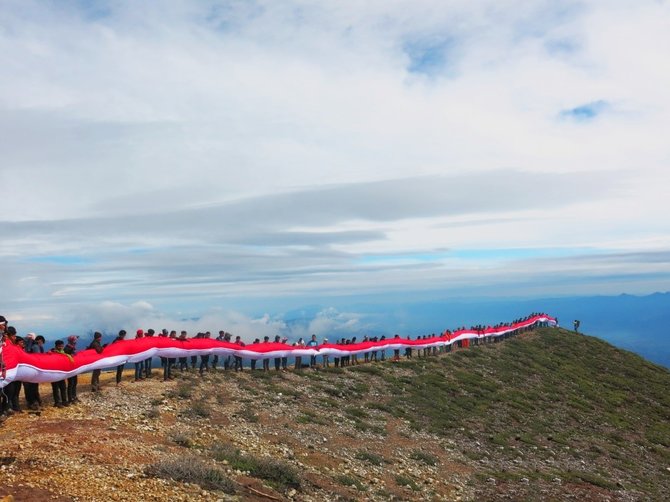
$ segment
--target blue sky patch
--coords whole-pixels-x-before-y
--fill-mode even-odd
[[[598,100],[578,106],[574,108],[561,111],[559,116],[562,118],[575,120],[581,122],[591,121],[604,112],[609,108],[609,102],[602,100]]]
[[[585,248],[507,248],[503,249],[463,249],[434,253],[414,253],[379,255],[369,255],[361,257],[357,262],[361,264],[377,264],[393,262],[404,262],[427,263],[452,258],[463,260],[480,260],[484,261],[545,258],[560,258],[593,254],[599,251]]]
[[[408,73],[423,74],[432,77],[445,72],[448,69],[449,63],[448,53],[455,43],[450,39],[439,39],[441,40],[421,41],[414,41],[406,43],[403,48],[410,60],[407,69]]]
[[[44,264],[63,265],[71,266],[78,265],[84,265],[93,263],[93,260],[79,256],[67,255],[49,255],[43,256],[32,257],[27,259],[28,262]]]

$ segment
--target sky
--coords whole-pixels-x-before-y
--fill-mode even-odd
[[[499,1],[445,0],[308,2],[304,1],[51,1],[3,0],[0,11],[0,312],[21,330],[153,328],[227,329],[251,338],[284,330],[288,311],[319,304],[305,332],[372,328],[351,305],[362,299],[382,304],[388,297],[408,299],[643,294],[670,290],[670,147],[667,140],[670,127],[670,3],[666,1]]]

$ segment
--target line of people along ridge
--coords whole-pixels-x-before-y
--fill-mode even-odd
[[[541,313],[535,313],[509,323],[500,323],[494,326],[473,326],[467,331],[478,336],[451,341],[453,334],[466,331],[464,327],[438,334],[418,336],[415,340],[401,338],[396,334],[393,338],[364,336],[360,343],[356,337],[339,339],[332,345],[325,337],[320,344],[315,334],[306,342],[301,338],[289,345],[288,338],[277,335],[271,341],[269,335],[245,345],[240,337],[221,330],[215,340],[239,347],[233,354],[210,354],[192,355],[182,354],[178,357],[160,357],[161,370],[157,375],[153,370],[153,356],[135,362],[131,382],[138,382],[161,375],[164,381],[174,380],[175,372],[196,371],[201,375],[219,369],[243,372],[245,366],[243,354],[249,354],[249,370],[271,371],[271,364],[275,371],[327,368],[331,366],[342,367],[385,360],[400,361],[402,349],[407,360],[415,355],[425,357],[451,351],[454,344],[461,348],[467,348],[471,344],[494,343],[536,326],[557,325],[557,320]],[[20,394],[23,387],[26,406],[30,410],[38,410],[44,406],[38,383],[14,380],[1,386],[6,375],[6,368],[2,354],[7,347],[31,354],[57,354],[73,362],[81,347],[79,336],[71,335],[65,340],[57,340],[47,350],[44,336],[28,333],[22,338],[4,316],[0,315],[0,416],[5,417],[14,413],[21,413]],[[78,374],[73,374],[63,379],[51,381],[53,405],[59,408],[78,404]],[[134,340],[146,338],[165,338],[184,342],[188,340],[212,339],[211,331],[203,332],[189,338],[187,331],[163,330],[157,333],[152,329],[137,329]],[[108,346],[126,341],[127,330],[121,330],[109,344],[102,344],[103,333],[95,332],[86,349],[102,355]],[[101,392],[100,378],[102,367],[91,371],[91,393]],[[115,367],[115,381],[117,386],[123,382],[126,361]],[[282,345],[288,349],[280,353],[269,351],[265,354],[261,351],[251,352],[256,348],[277,346]],[[314,349],[305,357],[300,349]],[[292,360],[289,366],[289,352]],[[442,339],[442,343],[432,341]],[[333,349],[323,350],[324,346]]]

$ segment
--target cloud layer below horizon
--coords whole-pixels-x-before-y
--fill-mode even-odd
[[[9,1],[0,13],[0,185],[2,192],[0,265],[2,314],[25,323],[84,323],[81,315],[110,310],[140,321],[148,313],[137,305],[150,305],[153,317],[205,316],[219,307],[254,323],[264,312],[345,297],[397,293],[466,296],[646,293],[670,289],[669,177],[670,65],[665,49],[670,43],[668,2],[525,2],[413,1],[324,3],[252,1],[171,2],[159,5],[95,0],[63,2]],[[338,312],[338,326],[359,318]],[[332,317],[319,317],[322,326],[335,325]]]

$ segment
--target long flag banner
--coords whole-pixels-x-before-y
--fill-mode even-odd
[[[556,319],[543,314],[530,317],[523,321],[495,328],[490,327],[479,330],[467,329],[445,332],[440,335],[413,340],[397,336],[379,341],[348,344],[324,344],[312,347],[294,346],[282,343],[263,343],[243,345],[207,338],[189,338],[184,340],[164,337],[149,337],[121,341],[105,346],[100,354],[91,349],[79,351],[74,356],[53,352],[39,354],[27,353],[18,347],[7,343],[0,349],[0,354],[4,360],[5,370],[4,378],[0,378],[0,389],[13,381],[40,383],[59,381],[92,370],[110,368],[129,363],[137,363],[153,357],[175,358],[206,355],[235,356],[245,359],[263,359],[288,357],[323,356],[341,357],[375,351],[412,348],[419,349],[446,346],[465,340],[498,337],[523,329],[539,325],[557,326]]]

